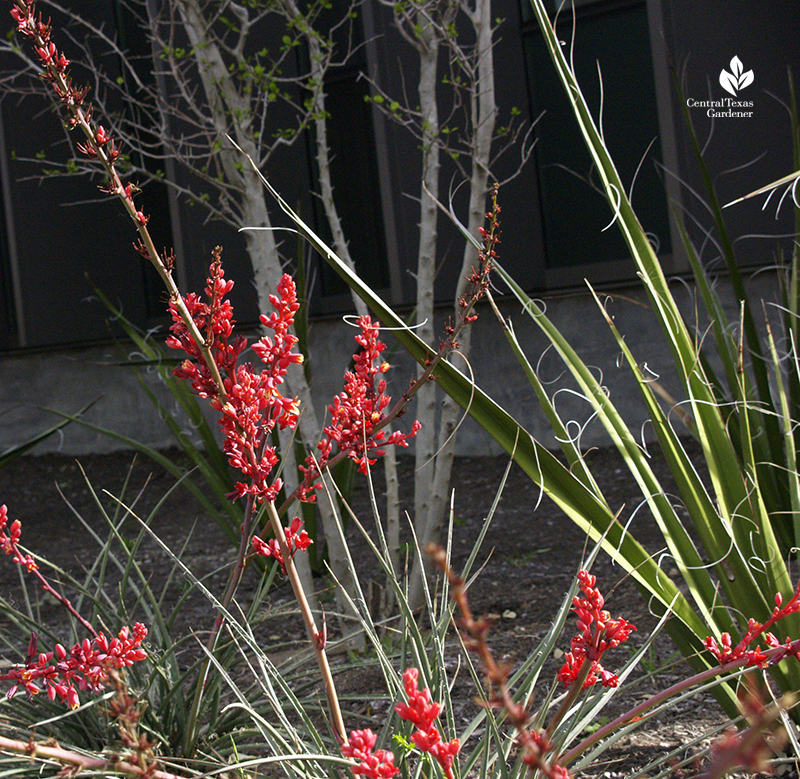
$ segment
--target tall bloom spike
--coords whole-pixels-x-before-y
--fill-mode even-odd
[[[46,689],[49,698],[54,701],[57,696],[72,709],[79,705],[78,689],[98,691],[108,681],[111,672],[131,665],[146,658],[146,653],[141,645],[148,633],[147,627],[138,622],[132,629],[124,626],[117,636],[109,639],[81,616],[64,596],[56,592],[41,572],[32,557],[21,552],[18,546],[22,528],[20,520],[14,520],[6,532],[8,521],[7,507],[3,503],[0,507],[0,549],[39,580],[44,590],[57,599],[93,636],[73,645],[70,653],[59,643],[50,653],[38,653],[38,636],[32,632],[26,655],[25,662],[0,675],[0,680],[13,682],[6,696],[11,699],[21,687],[31,697]]]
[[[269,479],[279,457],[270,442],[273,429],[296,428],[299,412],[297,399],[284,397],[279,390],[289,366],[302,363],[302,355],[293,351],[298,339],[289,332],[299,305],[293,280],[286,273],[279,282],[276,294],[269,298],[275,310],[271,315],[261,315],[261,324],[274,334],[260,339],[252,348],[267,367],[258,371],[249,363],[239,363],[239,357],[248,345],[244,337],[234,337],[233,309],[227,297],[233,287],[233,281],[224,279],[219,246],[214,252],[205,290],[205,301],[192,293],[183,298],[198,330],[205,335],[205,347],[209,349],[222,377],[222,388],[218,385],[202,356],[198,345],[187,328],[174,301],[169,304],[173,322],[167,344],[186,353],[189,357],[173,372],[177,378],[187,380],[198,395],[209,399],[211,406],[221,413],[219,424],[225,436],[223,449],[231,466],[244,476],[229,496],[233,501],[249,493],[259,501],[274,501],[282,486],[281,479]]]
[[[581,632],[571,640],[571,651],[565,654],[565,662],[557,678],[569,687],[582,673],[586,673],[582,689],[586,689],[600,681],[604,687],[617,687],[618,677],[614,674],[605,670],[599,661],[606,651],[622,644],[636,627],[622,618],[612,619],[608,611],[603,610],[604,599],[599,589],[595,587],[596,577],[581,569],[578,575],[579,586],[583,596],[573,597],[573,611],[577,617],[577,626]],[[583,668],[587,662],[589,667]]]
[[[331,415],[331,421],[324,429],[324,436],[318,445],[319,453],[316,458],[309,456],[301,469],[306,476],[305,485],[307,490],[331,458],[334,444],[357,463],[361,472],[366,474],[367,466],[376,463],[375,458],[386,454],[383,447],[391,445],[408,447],[407,439],[413,437],[422,426],[415,420],[409,433],[394,431],[388,436],[381,430],[376,428],[384,419],[391,397],[386,394],[387,383],[381,376],[387,372],[390,366],[380,356],[387,346],[379,339],[380,323],[367,316],[361,316],[358,321],[360,332],[355,339],[361,350],[353,356],[355,370],[346,372],[343,392],[336,396],[328,409]],[[304,491],[304,499],[313,501],[313,493]]]
[[[101,631],[92,639],[86,639],[75,644],[69,652],[59,643],[52,652],[36,654],[37,642],[35,633],[31,638],[25,663],[19,665],[0,675],[0,680],[13,682],[6,696],[11,699],[21,687],[31,697],[45,689],[50,700],[60,699],[71,708],[76,708],[79,704],[78,690],[100,691],[108,681],[112,672],[129,666],[146,658],[147,654],[141,646],[148,632],[144,624],[138,623],[132,629],[123,626],[117,637],[107,638]]]

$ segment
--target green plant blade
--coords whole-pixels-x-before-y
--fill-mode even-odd
[[[16,445],[5,451],[0,457],[0,468],[11,460],[24,454],[62,429],[74,420],[67,418],[57,424],[38,434],[27,441],[21,444]],[[97,398],[84,406],[72,415],[76,418],[80,418],[87,411],[95,405],[101,398]]]

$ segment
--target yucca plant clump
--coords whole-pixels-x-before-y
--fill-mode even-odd
[[[532,7],[606,197],[613,226],[621,231],[673,360],[684,395],[675,415],[671,406],[665,410],[655,384],[641,370],[641,357],[633,354],[597,296],[599,320],[607,324],[640,391],[657,441],[677,486],[681,509],[689,515],[688,523],[652,470],[649,459],[599,379],[543,311],[496,261],[493,270],[552,345],[623,458],[659,528],[685,588],[681,590],[616,517],[572,436],[507,322],[498,314],[510,345],[520,363],[566,457],[567,467],[528,434],[523,426],[449,362],[437,369],[437,381],[510,455],[583,531],[603,546],[627,570],[658,613],[673,615],[666,625],[669,634],[697,672],[711,666],[702,651],[704,636],[730,634],[736,642],[747,634],[750,615],[763,622],[772,614],[774,592],[790,598],[793,588],[785,554],[798,547],[797,522],[800,493],[796,455],[797,390],[798,248],[785,265],[784,333],[760,332],[708,175],[710,206],[740,312],[739,323],[728,322],[721,302],[684,230],[685,245],[714,335],[713,345],[698,336],[683,316],[649,238],[639,220],[542,2],[532,0]],[[383,301],[356,277],[273,190],[277,202],[334,268],[384,322],[396,329],[396,337],[416,360],[424,364],[430,350]],[[709,480],[702,478],[683,442],[688,434],[698,440]],[[774,680],[785,693],[800,689],[800,675],[793,669],[773,673]],[[716,694],[731,716],[736,710],[735,693],[723,685]],[[793,618],[792,631],[800,626]]]

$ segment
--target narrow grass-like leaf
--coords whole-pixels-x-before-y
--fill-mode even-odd
[[[40,433],[23,443],[14,446],[4,451],[0,456],[0,468],[13,459],[22,455],[49,438],[61,430],[73,420],[68,418]],[[73,416],[78,418],[95,405],[101,398],[97,398],[84,406],[76,412]]]
[[[570,471],[584,483],[591,492],[601,497],[602,493],[585,461],[577,441],[569,432],[531,364],[518,341],[511,322],[503,317],[490,292],[488,298],[496,317],[499,322],[517,360],[521,366],[539,401],[540,406],[544,412],[559,445],[566,458]]]
[[[780,419],[785,441],[784,447],[787,459],[786,466],[789,483],[790,507],[792,524],[796,546],[800,547],[800,474],[798,474],[797,447],[795,432],[797,424],[792,415],[791,399],[783,378],[783,371],[781,363],[771,330],[767,330],[770,351],[773,362],[776,390],[780,405]],[[791,368],[797,368],[796,360],[789,363]],[[794,345],[791,352],[794,353]]]
[[[750,488],[739,464],[737,451],[719,411],[709,378],[705,375],[692,338],[672,295],[657,257],[626,196],[625,189],[586,104],[541,0],[532,0],[532,7],[589,152],[594,161],[600,182],[614,214],[614,220],[626,243],[650,298],[651,304],[673,354],[675,366],[685,386],[710,475],[722,520],[729,525],[739,554],[730,557],[728,561],[735,570],[739,600],[747,602],[748,609],[741,614],[764,620],[770,612],[767,600],[768,583],[782,578],[778,565],[765,575],[746,563],[752,541],[748,534],[763,527],[761,510],[758,505],[750,503]],[[770,403],[768,382],[765,378],[764,366],[747,299],[736,268],[730,268],[737,296],[743,303],[743,323],[749,349],[753,356],[753,367],[761,401],[767,409]],[[713,200],[712,207],[724,243],[724,227],[717,204]],[[775,420],[766,414],[763,421],[770,440],[774,438],[769,432]],[[726,252],[726,260],[732,262],[733,250]]]

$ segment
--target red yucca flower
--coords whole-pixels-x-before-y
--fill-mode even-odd
[[[354,338],[362,350],[353,355],[354,371],[346,371],[344,391],[336,396],[328,409],[331,415],[331,421],[324,429],[324,437],[318,445],[319,455],[307,457],[306,466],[299,466],[306,476],[302,498],[306,500],[313,500],[313,493],[307,491],[319,473],[327,464],[332,456],[334,442],[339,451],[346,451],[349,457],[357,463],[361,472],[367,474],[367,466],[377,462],[368,455],[376,458],[385,455],[383,447],[391,445],[408,446],[407,439],[414,436],[422,426],[416,419],[409,433],[395,431],[388,435],[376,427],[384,421],[386,410],[392,398],[386,394],[386,380],[378,377],[387,372],[390,366],[379,357],[387,346],[377,338],[381,323],[372,321],[369,316],[361,316],[357,322],[361,332]]]
[[[78,689],[97,691],[108,681],[110,672],[127,667],[147,656],[141,645],[148,633],[146,626],[138,623],[131,629],[124,626],[117,637],[108,639],[77,614],[68,602],[62,598],[63,602],[88,630],[94,634],[92,639],[75,644],[69,652],[59,643],[52,652],[37,654],[37,637],[35,633],[31,636],[25,662],[0,675],[0,681],[9,681],[13,683],[6,696],[11,699],[21,687],[32,697],[46,687],[48,696],[52,700],[58,697],[72,708],[79,706]],[[21,522],[15,519],[6,534],[8,520],[7,507],[0,504],[0,548],[39,579],[45,590],[60,598],[39,571],[37,565],[31,556],[21,552],[18,546],[21,535]]]
[[[283,397],[280,390],[289,366],[302,363],[303,356],[293,350],[299,340],[290,331],[299,306],[294,281],[285,274],[278,283],[277,294],[269,297],[275,312],[260,317],[261,324],[271,332],[251,346],[266,366],[257,371],[252,364],[237,362],[248,344],[243,336],[234,338],[233,310],[227,298],[234,282],[224,279],[219,250],[215,250],[205,291],[206,301],[191,293],[183,298],[199,331],[206,335],[204,344],[198,345],[187,329],[174,302],[169,302],[173,323],[167,345],[184,351],[189,356],[174,373],[177,378],[189,381],[194,391],[222,413],[219,423],[225,434],[224,450],[231,465],[246,477],[229,496],[233,500],[250,493],[260,501],[274,501],[283,485],[279,477],[270,484],[268,478],[278,461],[278,455],[269,441],[274,428],[295,428],[299,417],[298,399]],[[332,418],[318,447],[320,454],[316,459],[309,455],[305,466],[300,466],[306,477],[297,494],[302,500],[313,500],[314,482],[331,458],[334,443],[366,472],[369,453],[377,457],[384,454],[383,445],[407,446],[406,440],[420,429],[419,421],[414,423],[409,433],[394,432],[387,436],[379,427],[391,398],[385,394],[386,381],[375,377],[388,371],[389,365],[379,359],[386,346],[378,338],[379,324],[361,316],[359,320],[360,333],[355,340],[363,349],[354,356],[355,370],[345,374],[345,388],[329,408]],[[218,384],[204,351],[217,367],[222,378],[222,388]]]
[[[417,729],[410,738],[420,750],[428,753],[438,761],[448,779],[453,779],[452,768],[453,762],[460,749],[459,739],[454,739],[449,742],[443,742],[439,732],[433,723],[441,711],[441,704],[431,701],[430,689],[418,690],[419,670],[411,667],[403,675],[404,686],[408,699],[408,703],[397,703],[395,710],[401,718],[411,722]],[[389,779],[401,771],[394,765],[394,755],[391,751],[383,750],[373,751],[378,737],[370,730],[352,731],[347,741],[341,748],[343,756],[359,761],[359,765],[350,768],[353,774],[366,776],[372,779]]]
[[[8,530],[8,534],[6,531],[8,521],[7,508],[5,504],[0,505],[0,548],[5,554],[13,556],[13,561],[23,566],[30,572],[35,570],[39,567],[30,555],[22,553],[17,546],[21,535],[21,524],[20,520],[14,520]]]
[[[238,359],[247,346],[245,337],[233,337],[233,308],[226,298],[233,286],[233,281],[225,280],[218,249],[210,268],[205,302],[192,293],[183,298],[198,329],[206,335],[204,346],[216,364],[222,379],[222,387],[218,385],[199,345],[191,337],[174,302],[170,301],[170,311],[173,319],[172,334],[166,342],[170,347],[183,350],[189,356],[174,373],[177,378],[187,380],[200,397],[209,398],[211,406],[222,413],[219,423],[225,435],[223,448],[232,467],[240,471],[247,480],[238,483],[229,497],[234,500],[251,493],[260,501],[274,501],[283,484],[279,478],[270,483],[268,478],[278,461],[275,449],[269,442],[274,428],[295,428],[299,415],[297,399],[284,397],[280,391],[288,366],[302,362],[302,355],[292,351],[298,339],[289,332],[299,305],[293,280],[287,274],[281,278],[276,294],[268,298],[276,311],[260,318],[262,325],[273,332],[252,346],[266,367],[257,370],[251,363],[239,363]]]
[[[739,643],[734,647],[729,633],[725,632],[721,634],[719,643],[714,637],[707,637],[704,641],[704,645],[714,656],[721,666],[745,658],[748,665],[764,668],[779,661],[788,654],[800,659],[800,649],[788,636],[784,644],[768,629],[788,615],[800,612],[800,582],[795,591],[791,598],[784,604],[782,593],[776,593],[775,598],[776,605],[769,619],[763,624],[752,618],[749,619],[747,630]],[[767,656],[758,644],[750,650],[748,646],[762,636],[769,647],[773,649],[782,647],[786,652]]]
[[[398,703],[394,708],[400,717],[412,723],[418,729],[411,735],[411,739],[420,750],[428,753],[438,761],[448,779],[453,779],[452,768],[454,760],[460,749],[460,743],[457,738],[447,742],[442,741],[439,731],[433,724],[441,710],[441,704],[431,701],[430,689],[419,690],[418,686],[419,672],[418,668],[408,668],[403,675],[404,686],[408,699],[408,703]]]
[[[108,638],[101,632],[94,637],[75,644],[69,652],[61,645],[57,644],[54,651],[37,654],[37,642],[36,633],[32,636],[25,663],[13,668],[8,672],[0,675],[0,680],[13,682],[13,686],[8,690],[7,697],[12,698],[21,686],[31,697],[46,688],[48,697],[52,700],[58,697],[71,708],[76,708],[79,704],[78,690],[99,691],[108,680],[110,672],[127,667],[146,658],[146,652],[140,647],[148,632],[147,628],[141,623],[136,623],[133,628],[123,627],[117,637]]]
[[[369,729],[352,731],[347,741],[342,745],[341,750],[343,756],[358,761],[358,765],[350,767],[351,772],[356,775],[363,775],[372,779],[390,779],[401,771],[394,764],[394,756],[393,752],[386,750],[373,751],[377,740],[377,735]]]
[[[571,685],[582,673],[586,674],[582,689],[587,689],[599,681],[606,687],[617,687],[618,677],[604,669],[600,662],[603,655],[607,650],[618,646],[626,640],[635,627],[622,618],[612,619],[608,611],[604,611],[604,597],[596,587],[596,577],[581,569],[578,575],[579,586],[583,596],[573,597],[573,611],[577,616],[577,626],[581,632],[571,640],[571,651],[566,653],[564,665],[558,675],[559,680],[567,686]],[[584,670],[584,663],[589,663],[589,668]]]
[[[305,551],[313,541],[308,535],[307,530],[301,530],[303,522],[296,516],[289,527],[284,529],[286,545],[290,552],[290,558],[297,551]],[[274,558],[278,563],[284,574],[286,574],[286,563],[278,541],[273,538],[265,541],[258,536],[254,536],[251,543],[255,552],[261,556]]]

